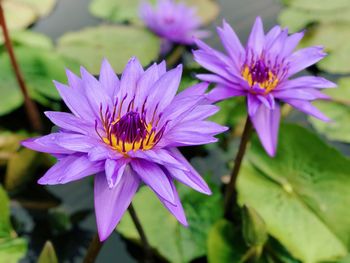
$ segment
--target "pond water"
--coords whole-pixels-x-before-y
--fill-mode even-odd
[[[215,32],[215,25],[219,25],[224,17],[233,26],[242,39],[246,39],[251,26],[256,16],[261,16],[267,28],[271,27],[276,21],[276,17],[280,9],[279,2],[272,0],[218,0],[221,7],[221,13],[219,17],[209,29],[213,32],[213,37],[207,42],[219,48],[220,44]],[[97,25],[102,21],[89,15],[88,6],[90,1],[86,0],[59,0],[57,6],[54,11],[50,16],[39,21],[33,26],[33,30],[39,32],[46,34],[55,40],[68,31],[78,30],[84,27]],[[84,209],[93,209],[93,196],[92,192],[91,181],[87,180],[76,182],[61,186],[49,187],[49,190],[56,195],[62,200],[64,210],[72,213]],[[101,263],[112,262],[124,262],[122,263],[136,262],[128,253],[125,246],[125,243],[120,240],[119,236],[116,234],[111,236],[105,244],[98,258],[97,262]],[[63,240],[64,246],[70,248],[74,254],[79,254],[84,255],[84,248],[74,249],[83,242],[87,243],[90,237],[88,237],[84,242],[75,237],[70,240]],[[82,229],[89,231],[85,233],[89,236],[95,231],[96,227],[93,212],[81,224]],[[33,241],[30,245],[32,249],[40,250],[39,244],[43,243]],[[81,262],[81,257],[77,256],[74,260],[67,260],[62,262]],[[61,248],[57,248],[58,254],[63,253]],[[22,262],[31,262],[29,259]]]

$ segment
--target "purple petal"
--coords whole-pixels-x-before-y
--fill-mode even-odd
[[[103,163],[99,162],[93,162],[89,161],[86,155],[81,156],[77,155],[72,155],[63,158],[46,172],[44,176],[40,178],[38,182],[39,184],[48,185],[63,184],[77,180],[81,179],[87,176],[92,175],[101,171],[104,169]]]
[[[218,33],[222,43],[231,58],[234,62],[237,70],[240,70],[241,64],[242,66],[242,61],[240,61],[244,58],[245,54],[245,51],[238,37],[234,31],[229,24],[224,21],[223,22],[223,27],[221,28],[217,28]]]
[[[124,157],[124,155],[114,150],[108,146],[106,145],[102,145],[100,146],[96,146],[91,149],[90,150],[88,153],[89,160],[94,161],[99,161],[109,159],[119,159],[123,157]]]
[[[218,106],[212,105],[198,105],[197,107],[190,112],[185,117],[182,121],[184,122],[189,121],[199,120],[203,120],[213,115],[218,112],[220,108]]]
[[[50,120],[52,122],[56,125],[63,129],[70,131],[79,133],[84,134],[90,134],[95,132],[94,130],[94,126],[86,121],[77,117],[72,114],[63,112],[60,112],[46,111],[45,114]]]
[[[104,59],[102,63],[100,73],[99,80],[101,84],[101,86],[105,91],[106,94],[113,100],[119,90],[120,82],[112,67],[108,61],[107,59]]]
[[[248,40],[247,45],[248,50],[252,50],[253,51],[255,55],[259,56],[261,53],[263,49],[265,42],[265,38],[264,34],[263,25],[262,21],[260,17],[257,17],[254,24]]]
[[[277,104],[274,110],[269,109],[264,105],[262,103],[256,113],[251,119],[260,140],[267,153],[272,157],[275,156],[276,152],[278,133],[280,118],[280,109]]]
[[[256,95],[249,93],[248,92],[247,99],[247,105],[248,113],[250,117],[254,116],[256,112],[260,106],[261,105],[261,101],[257,99]]]
[[[283,100],[287,103],[299,110],[314,117],[326,122],[330,121],[330,119],[321,112],[309,102],[307,101],[299,100],[295,100],[289,99],[287,100]]]
[[[303,77],[296,78],[291,80],[288,80],[280,85],[277,86],[276,91],[278,90],[293,89],[316,88],[322,88],[320,89],[327,88],[334,88],[338,86],[334,83],[322,77],[307,76],[303,76]]]
[[[207,97],[211,102],[215,102],[232,97],[242,96],[246,95],[246,92],[242,90],[240,90],[225,86],[221,85],[217,85],[215,88],[208,93]]]
[[[101,144],[99,141],[91,137],[84,135],[80,134],[62,133],[58,133],[56,137],[56,141],[57,145],[69,150],[79,152],[88,152],[93,148],[100,145]]]
[[[311,92],[308,92],[308,89],[302,90],[304,89],[291,89],[287,90],[273,91],[274,98],[275,97],[283,100],[290,99],[309,100],[314,100],[318,98]]]
[[[139,176],[144,182],[146,184],[158,195],[169,202],[175,205],[175,199],[173,191],[169,180],[161,168],[156,164],[147,161],[141,160],[133,159],[131,163],[132,168]]]
[[[289,58],[287,63],[289,64],[288,76],[290,76],[312,65],[316,63],[322,59],[326,56],[326,53],[323,51],[323,47],[316,46],[314,47],[310,47],[299,50],[292,54]]]
[[[116,187],[119,183],[122,177],[125,170],[126,166],[129,162],[129,160],[125,158],[121,158],[116,160],[112,159],[107,159],[105,163],[105,171],[108,184],[110,188],[112,188]]]
[[[183,163],[184,166],[188,168],[189,171],[183,171],[169,167],[167,167],[168,172],[169,170],[169,175],[184,184],[187,185],[197,191],[208,195],[211,195],[211,191],[208,186],[206,182],[203,179],[186,159],[177,148],[173,148],[170,150],[172,155],[178,160]]]
[[[67,149],[62,147],[57,144],[57,137],[58,137],[60,133],[53,133],[48,135],[40,137],[32,138],[22,141],[21,144],[25,147],[36,151],[54,154],[70,154],[75,152]]]
[[[96,218],[99,236],[101,241],[106,240],[111,233],[112,233],[130,204],[134,195],[139,187],[140,180],[136,174],[128,167],[125,171],[118,185],[111,189],[108,184],[105,175],[102,173],[95,175],[94,192],[94,198]]]
[[[163,204],[175,217],[182,225],[187,226],[188,226],[188,223],[182,206],[181,201],[178,195],[177,191],[173,182],[171,179],[169,179],[175,199],[174,198],[174,203],[171,203],[159,196],[158,196],[160,200]]]

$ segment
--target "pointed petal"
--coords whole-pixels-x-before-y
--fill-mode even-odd
[[[56,125],[63,129],[87,135],[88,134],[90,134],[94,132],[94,128],[93,124],[89,123],[88,122],[73,115],[73,114],[62,112],[46,111],[45,114],[50,120],[52,122]]]
[[[105,175],[102,173],[95,175],[94,192],[94,197],[95,211],[98,230],[99,236],[101,241],[106,240],[111,233],[112,233],[130,204],[134,195],[139,187],[140,180],[136,174],[128,167],[125,171],[118,185],[111,189],[108,185]]]
[[[164,199],[159,196],[158,196],[160,200],[163,204],[175,217],[182,225],[187,226],[188,226],[188,224],[181,202],[174,184],[172,180],[169,178],[170,183],[174,194],[175,199],[174,204],[171,203]]]
[[[314,117],[326,122],[330,121],[330,119],[321,112],[309,102],[307,101],[299,100],[295,100],[289,99],[287,100],[283,100],[287,103],[299,110]]]
[[[207,97],[211,102],[215,102],[232,97],[243,96],[247,93],[246,92],[242,90],[232,88],[227,86],[221,85],[217,85],[215,88],[208,93]]]
[[[321,88],[319,89],[328,88],[334,88],[338,86],[334,83],[322,77],[308,76],[304,76],[302,77],[297,78],[290,80],[285,81],[287,82],[281,84],[281,85],[277,86],[276,91],[278,90],[293,89],[316,88]]]
[[[247,98],[247,105],[248,113],[250,117],[254,116],[256,112],[260,106],[261,105],[261,101],[257,99],[256,95],[254,95],[250,93],[248,93]]]
[[[174,204],[175,200],[174,194],[169,180],[161,168],[156,164],[147,161],[134,159],[131,163],[132,168],[147,185],[158,195],[169,202]]]
[[[92,175],[101,171],[104,169],[103,163],[97,162],[93,162],[89,161],[86,155],[80,156],[75,155],[71,155],[63,158],[46,172],[44,176],[40,178],[38,182],[39,184],[48,185],[63,184],[84,178],[84,177]]]
[[[120,87],[120,82],[112,67],[108,61],[107,59],[104,59],[102,63],[101,68],[99,79],[101,86],[105,91],[106,94],[113,100],[114,100],[114,98],[118,92]]]
[[[129,162],[130,161],[125,158],[121,158],[116,160],[112,159],[107,159],[105,163],[105,169],[106,177],[109,187],[112,188],[116,187],[120,181],[122,177],[125,170],[126,166]]]
[[[290,76],[312,65],[316,63],[322,59],[326,56],[326,54],[323,50],[323,47],[317,46],[313,47],[310,47],[298,50],[290,56],[287,62],[289,65],[288,76]]]
[[[256,113],[251,119],[260,140],[267,153],[272,157],[275,156],[276,152],[278,133],[280,118],[280,109],[278,105],[276,105],[275,109],[271,110],[262,104],[259,108]]]
[[[265,43],[265,39],[263,25],[262,19],[259,17],[257,17],[254,24],[248,40],[247,45],[248,50],[252,50],[253,51],[255,55],[260,55],[263,49]]]
[[[54,154],[71,154],[75,152],[58,145],[57,142],[57,137],[58,137],[60,133],[51,133],[51,134],[44,136],[40,137],[32,138],[22,141],[23,142],[21,144],[25,147],[36,151]]]

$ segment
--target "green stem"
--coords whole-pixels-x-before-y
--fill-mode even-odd
[[[236,185],[237,179],[246,149],[248,143],[253,129],[252,124],[248,116],[246,120],[246,121],[243,133],[241,139],[238,152],[235,158],[234,162],[234,166],[232,170],[230,180],[227,186],[226,187],[224,201],[224,214],[225,218],[230,219],[232,218],[233,214],[233,207],[234,203],[236,200]]]
[[[40,115],[35,103],[30,99],[28,92],[23,76],[21,72],[15,56],[12,43],[9,34],[4,14],[3,6],[2,5],[2,1],[0,1],[0,25],[2,29],[4,38],[5,45],[8,52],[11,63],[18,83],[24,98],[24,102],[27,114],[33,129],[38,132],[42,132],[43,126],[40,117]]]
[[[83,263],[94,263],[103,245],[103,242],[100,242],[100,240],[98,234],[96,234],[93,238],[90,244],[87,252],[83,261]]]

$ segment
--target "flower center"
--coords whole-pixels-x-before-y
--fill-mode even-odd
[[[121,114],[122,106],[126,98],[126,96],[118,107],[117,101],[115,104],[111,113],[108,107],[103,114],[102,105],[100,108],[100,118],[104,132],[105,133],[98,132],[97,121],[95,123],[95,130],[103,142],[111,146],[115,150],[126,155],[129,151],[144,150],[148,150],[154,147],[162,137],[167,123],[162,127],[159,130],[157,126],[160,115],[156,115],[157,107],[153,114],[152,120],[148,123],[146,117],[145,102],[142,108],[141,112],[134,110],[134,99],[130,102],[126,113],[122,117]]]
[[[256,84],[258,84],[261,89],[265,90],[264,93],[267,94],[277,86],[279,80],[278,78],[269,67],[265,64],[263,60],[259,60],[256,62],[251,66],[246,65],[242,70],[242,74],[243,78],[247,81],[250,86],[251,87],[252,87]]]

